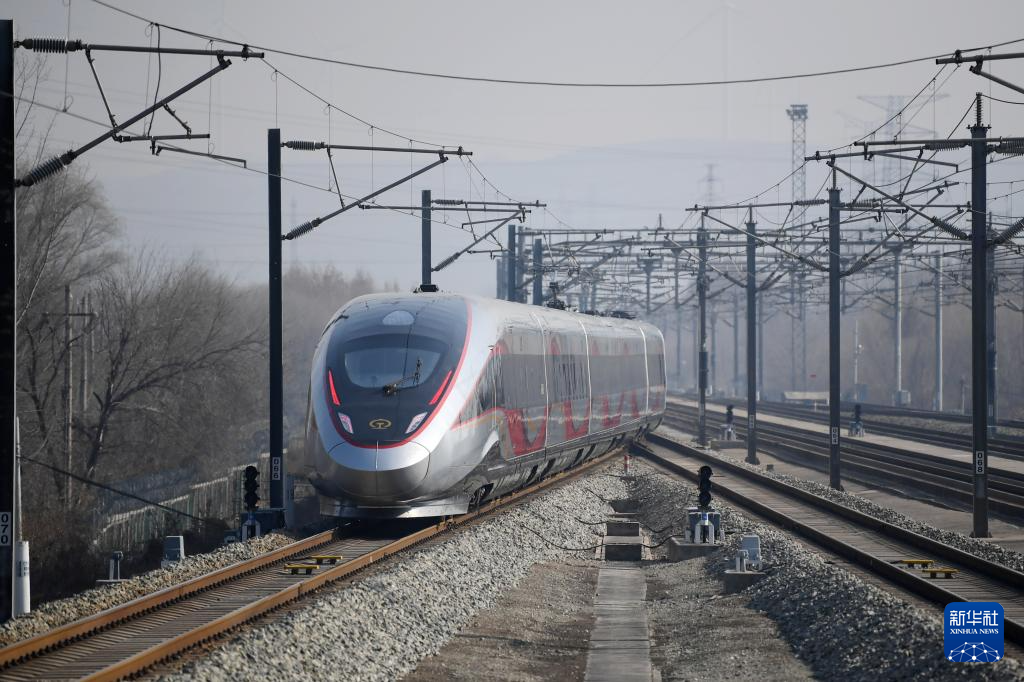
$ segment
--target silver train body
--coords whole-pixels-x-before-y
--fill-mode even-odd
[[[327,325],[314,355],[309,392],[303,472],[320,495],[321,513],[332,516],[391,518],[463,514],[474,504],[578,464],[658,426],[665,410],[666,384],[663,335],[655,326],[631,320],[600,317],[490,299],[440,293],[364,295],[343,306]]]

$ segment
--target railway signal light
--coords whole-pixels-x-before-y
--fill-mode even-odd
[[[260,500],[258,493],[259,485],[259,477],[260,473],[257,467],[250,465],[244,469],[244,480],[243,485],[245,506],[248,511],[252,511],[256,509]]]
[[[705,465],[699,469],[698,474],[699,479],[698,482],[698,504],[701,509],[705,509],[709,508],[712,500],[711,494],[712,486],[711,478],[713,474],[712,470],[709,466]]]

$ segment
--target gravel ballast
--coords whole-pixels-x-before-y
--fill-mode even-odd
[[[174,568],[155,570],[143,573],[119,583],[97,587],[70,597],[41,604],[28,614],[0,625],[0,646],[5,646],[43,633],[54,628],[95,614],[190,579],[257,556],[294,542],[293,538],[275,532],[261,538],[243,543],[233,543],[208,553],[188,556]]]
[[[617,477],[598,473],[567,483],[517,507],[459,531],[445,541],[411,553],[343,589],[331,591],[279,619],[241,633],[238,637],[163,679],[186,680],[271,679],[277,680],[320,679],[392,680],[414,669],[422,658],[435,653],[477,613],[514,588],[536,562],[568,559],[582,554],[557,547],[582,548],[599,543],[598,528],[579,523],[576,519],[603,517],[608,508],[603,500],[624,497],[626,485]]]
[[[994,664],[961,664],[945,660],[941,616],[918,609],[889,593],[832,564],[785,533],[750,520],[727,504],[715,499],[715,508],[721,511],[726,531],[736,531],[724,544],[724,550],[706,560],[707,571],[715,575],[732,566],[740,532],[759,535],[767,578],[744,591],[752,607],[765,613],[774,620],[783,636],[819,678],[877,682],[881,679],[1010,681],[1024,678],[1024,670],[1018,662],[1007,659]],[[644,522],[659,530],[672,521],[684,518],[686,508],[696,492],[693,486],[656,471],[644,463],[638,463],[633,492],[640,501]],[[655,533],[655,539],[667,537],[673,530]],[[680,524],[673,531],[681,532]]]

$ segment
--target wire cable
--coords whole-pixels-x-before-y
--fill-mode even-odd
[[[577,88],[672,88],[761,83],[844,74],[891,68],[916,63],[932,61],[938,58],[951,56],[955,53],[945,53],[878,64],[821,71],[782,75],[705,81],[656,82],[585,82],[528,80],[464,75],[406,69],[354,62],[240,42],[167,24],[161,24],[166,28],[190,36],[237,46],[247,45],[252,49],[324,63],[367,70],[430,78],[497,84]],[[144,22],[155,23],[151,20],[102,0],[91,0],[95,3],[111,10]],[[991,45],[960,50],[961,54],[1011,45],[1020,42],[1024,42],[1024,37]]]
[[[154,507],[186,517],[200,523],[207,523],[205,519],[142,497],[67,471],[60,468],[30,457],[26,455],[19,455],[19,459],[45,468],[57,473],[71,478],[79,482],[129,498],[142,502],[149,506]]]

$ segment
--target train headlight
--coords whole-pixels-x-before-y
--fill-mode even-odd
[[[411,421],[405,433],[409,434],[416,430],[421,424],[427,415],[427,412],[423,412],[416,415]]]
[[[352,423],[348,415],[338,412],[337,414],[339,421],[344,429],[349,433],[353,435],[353,430]]]

